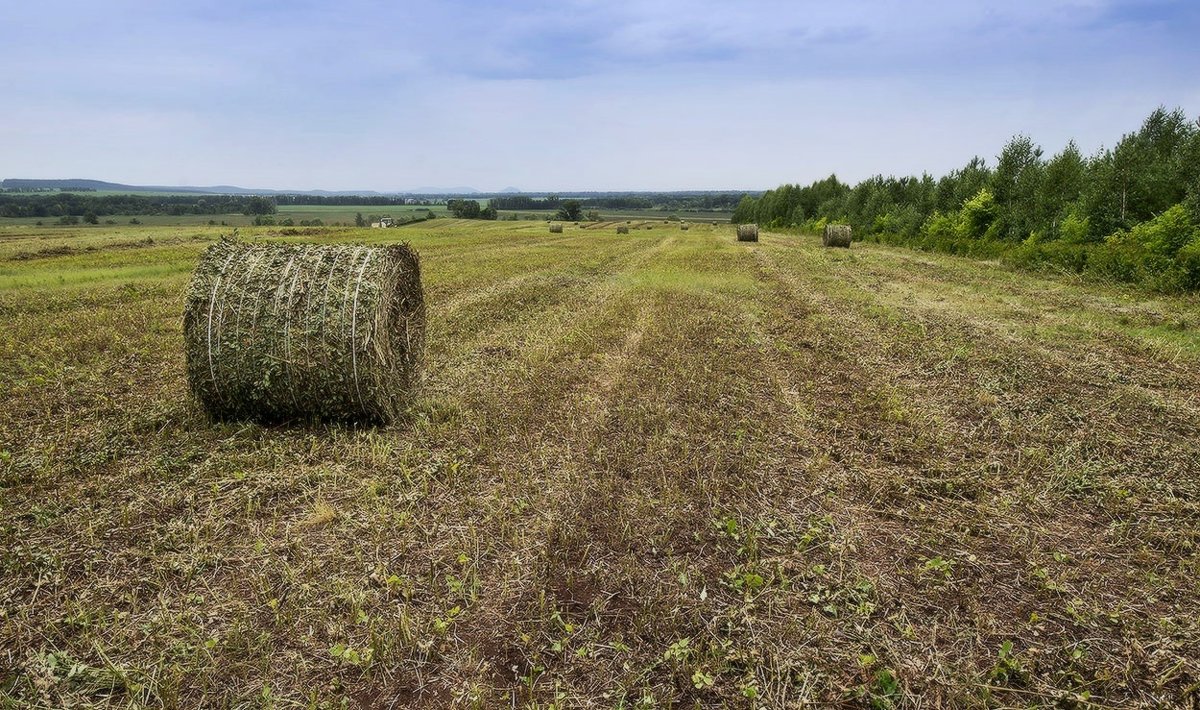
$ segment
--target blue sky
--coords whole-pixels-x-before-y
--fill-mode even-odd
[[[992,159],[1011,135],[1027,133],[1052,153],[1074,137],[1087,153],[1112,143],[1161,104],[1200,116],[1200,1],[1014,0],[1007,2],[864,0],[838,2],[727,0],[443,2],[135,2],[11,2],[0,5],[0,177],[83,177],[141,184],[235,184],[249,187],[399,190],[422,186],[518,187],[527,190],[768,188],[784,182],[806,182],[833,173],[853,181],[875,174],[941,174],[977,154]]]

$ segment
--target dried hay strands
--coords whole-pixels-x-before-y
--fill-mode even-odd
[[[737,226],[737,240],[740,241],[757,242],[758,240],[759,232],[757,224],[742,224]]]
[[[418,253],[405,243],[391,246],[250,244],[223,238],[205,252],[195,270],[187,296],[183,325],[188,380],[193,393],[212,419],[275,422],[297,420],[333,420],[387,423],[400,416],[419,383],[424,350],[425,312]]]
[[[822,238],[822,242],[824,247],[838,247],[849,248],[852,240],[852,230],[849,225],[841,224],[829,224],[824,227]]]

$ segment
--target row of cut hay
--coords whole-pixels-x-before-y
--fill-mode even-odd
[[[248,244],[224,238],[208,249],[197,265],[187,295],[183,323],[187,376],[192,391],[211,418],[271,422],[299,420],[393,421],[403,412],[419,380],[424,349],[425,309],[418,254],[406,244],[389,246]]]

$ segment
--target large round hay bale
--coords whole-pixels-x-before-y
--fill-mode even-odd
[[[852,240],[852,231],[850,225],[840,224],[829,224],[824,227],[822,238],[822,242],[825,247],[838,247],[849,248]]]
[[[680,224],[680,228],[682,231],[686,231],[689,229],[689,225],[687,223],[681,222]]]
[[[563,233],[563,226],[560,224],[551,224],[549,227],[549,233]]]
[[[620,225],[622,226],[618,226],[616,230],[617,234],[629,234],[630,228],[624,225]]]
[[[274,422],[294,420],[392,421],[405,409],[419,381],[424,349],[425,311],[418,253],[406,244],[389,246],[249,244],[224,238],[209,248],[196,267],[187,296],[183,325],[188,380],[192,391],[211,418]]]
[[[742,224],[737,226],[737,240],[740,241],[757,242],[759,230],[757,224]]]

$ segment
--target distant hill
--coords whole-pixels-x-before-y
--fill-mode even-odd
[[[425,187],[389,192],[362,190],[329,191],[325,190],[290,190],[247,188],[227,185],[209,186],[157,186],[133,185],[87,179],[20,179],[11,178],[0,181],[0,189],[27,189],[90,190],[134,193],[141,192],[163,192],[236,195],[279,195],[284,194],[334,196],[377,196],[402,194],[425,195],[456,195],[479,194],[479,190],[469,187]]]

